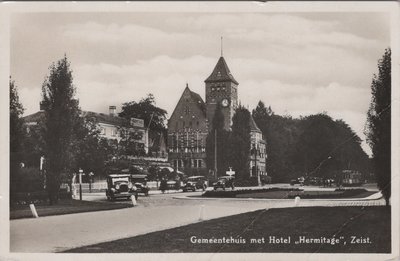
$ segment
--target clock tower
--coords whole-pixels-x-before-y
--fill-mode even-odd
[[[212,127],[212,122],[217,104],[220,104],[221,106],[224,117],[224,128],[229,130],[232,124],[232,119],[234,112],[237,107],[238,99],[238,92],[237,94],[238,82],[234,78],[231,73],[226,63],[225,59],[221,56],[218,61],[212,73],[205,81],[206,112],[209,125],[209,131]]]

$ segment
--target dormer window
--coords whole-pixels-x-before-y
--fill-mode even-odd
[[[221,72],[218,72],[217,75],[217,77],[221,77]]]

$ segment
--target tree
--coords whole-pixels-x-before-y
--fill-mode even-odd
[[[74,165],[74,147],[72,144],[76,133],[74,132],[75,128],[79,123],[80,111],[78,99],[74,99],[75,89],[73,82],[72,72],[70,68],[70,64],[65,55],[62,59],[50,66],[50,73],[46,78],[42,86],[43,105],[45,117],[44,124],[44,132],[46,167],[46,187],[49,197],[49,203],[53,204],[58,202],[58,195],[62,177],[68,173],[71,173]]]
[[[286,116],[284,117],[273,113],[270,108],[265,107],[264,103],[260,102],[253,112],[253,116],[256,122],[266,139],[267,145],[267,156],[266,166],[267,172],[275,182],[288,182],[292,179],[302,176],[315,176],[328,178],[340,178],[342,171],[346,169],[357,170],[363,173],[368,173],[368,157],[361,147],[361,140],[351,128],[343,120],[334,120],[327,115],[322,113],[296,119]]]
[[[378,65],[378,75],[374,75],[371,85],[371,90],[372,96],[367,118],[366,129],[367,141],[372,151],[374,173],[375,173],[378,185],[385,199],[387,207],[390,203],[391,191],[391,49],[386,49],[382,59],[379,60]]]
[[[230,167],[229,162],[228,156],[229,152],[228,142],[230,132],[224,129],[224,117],[221,106],[220,104],[217,104],[214,115],[212,123],[212,128],[207,136],[206,143],[206,163],[209,169],[215,170],[215,139],[217,142],[216,146],[217,152],[217,171],[216,175],[221,176],[225,175],[225,171]]]
[[[292,153],[294,145],[298,138],[299,132],[298,124],[299,120],[293,119],[290,117],[285,117],[275,114],[271,108],[265,106],[264,102],[260,101],[252,113],[254,120],[262,132],[267,144],[266,149],[267,158],[266,161],[266,171],[274,182],[289,182],[295,172],[292,159],[290,156]]]
[[[106,138],[100,137],[100,129],[94,119],[86,118],[81,118],[78,120],[82,121],[76,126],[73,142],[75,162],[74,166],[71,168],[76,169],[81,168],[86,173],[93,172],[97,176],[104,175],[106,168],[105,162],[111,157],[112,153],[112,149]]]
[[[14,81],[10,78],[9,82],[10,94],[10,196],[12,199],[16,189],[16,185],[18,178],[20,168],[20,164],[22,161],[23,142],[24,136],[23,120],[21,119],[24,109],[21,103],[20,104],[17,88]]]
[[[236,173],[236,179],[245,179],[249,178],[249,173],[250,168],[249,161],[251,145],[250,138],[250,113],[247,109],[240,105],[236,110],[234,115],[232,119],[233,122],[232,127],[232,133],[230,136],[230,149],[229,160],[232,166]]]
[[[167,112],[163,109],[156,106],[154,94],[148,94],[147,97],[143,98],[138,102],[133,101],[129,102],[123,104],[121,113],[119,113],[119,116],[130,120],[130,118],[138,118],[144,120],[145,127],[149,127],[151,130],[160,131],[166,131],[165,121],[167,116]]]
[[[260,100],[258,103],[256,108],[252,111],[252,115],[255,120],[257,119],[258,121],[267,120],[274,114],[270,106],[267,108],[264,103]]]
[[[118,145],[119,148],[118,151],[119,156],[144,156],[145,154],[145,149],[143,143],[139,142],[142,140],[144,133],[140,131],[132,129],[120,129],[121,137],[121,139]]]
[[[121,113],[119,113],[119,116],[127,119],[136,118],[143,119],[145,127],[149,129],[149,139],[154,140],[160,137],[167,137],[167,129],[165,125],[165,122],[167,118],[167,111],[161,108],[156,106],[155,98],[153,94],[148,94],[147,97],[143,98],[138,102],[134,101],[128,102],[123,104]],[[149,153],[151,153],[151,148],[149,148]]]
[[[317,176],[327,178],[331,176],[332,172],[332,157],[331,153],[336,145],[334,138],[335,135],[334,122],[331,117],[325,114],[309,115],[301,120],[301,133],[295,147],[295,151],[292,159],[297,171],[303,176]]]

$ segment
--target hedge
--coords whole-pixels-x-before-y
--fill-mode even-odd
[[[322,199],[343,198],[347,198],[356,196],[367,191],[366,189],[336,189],[335,191],[328,193],[330,192],[325,192],[308,194],[307,192],[299,194],[299,193],[290,194],[289,193],[288,198],[293,199],[298,196],[301,198],[306,199]]]
[[[47,202],[48,198],[48,192],[43,190],[42,191],[26,192],[19,192],[15,194],[15,198],[11,199],[12,203],[14,203],[20,205],[26,205],[32,203],[40,203]],[[67,190],[60,190],[59,195],[59,199],[71,199],[72,197],[71,193],[66,191]]]
[[[211,190],[207,191],[202,194],[203,197],[211,197],[230,198],[235,198],[237,194],[238,196],[239,194],[256,193],[268,192],[277,191],[302,191],[302,189],[298,188],[262,188],[258,189],[253,189],[233,190],[226,191],[216,190]]]

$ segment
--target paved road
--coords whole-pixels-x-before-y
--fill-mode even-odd
[[[138,235],[197,222],[199,221],[201,209],[201,205],[204,205],[203,214],[203,219],[210,219],[252,211],[264,208],[264,203],[249,204],[243,201],[242,203],[230,202],[204,201],[200,200],[195,202],[185,200],[173,199],[172,195],[153,195],[149,197],[143,197],[138,200],[139,206],[132,208],[107,211],[82,213],[57,216],[41,217],[37,219],[28,219],[14,220],[10,221],[10,252],[56,252],[71,248]]]
[[[34,219],[10,220],[10,252],[56,252],[76,247],[140,235],[151,232],[198,222],[200,218],[205,220],[262,209],[292,207],[296,206],[294,200],[255,200],[221,199],[209,200],[203,199],[193,200],[173,198],[183,193],[170,193],[172,194],[154,195],[139,198],[137,207],[125,209],[44,217]],[[355,206],[380,205],[384,204],[384,200],[300,200],[298,206]],[[184,193],[188,195],[201,194],[197,193]]]

